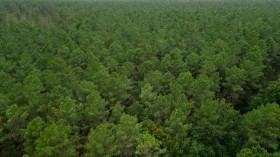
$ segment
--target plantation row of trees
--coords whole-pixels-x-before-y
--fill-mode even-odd
[[[219,156],[256,157],[280,156],[280,40],[280,3],[276,1],[252,2],[213,1],[203,2],[199,1],[131,2],[46,1],[24,1],[0,1],[0,157],[16,156],[33,157],[66,157],[83,156],[87,157],[118,156],[143,156],[147,157],[166,156],[215,157]]]

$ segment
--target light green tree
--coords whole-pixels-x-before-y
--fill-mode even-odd
[[[36,145],[35,141],[40,137],[40,134],[44,128],[45,128],[46,124],[42,119],[41,117],[35,117],[35,118],[31,120],[28,124],[26,129],[23,131],[24,135],[24,139],[25,139],[24,143],[25,151],[28,155],[32,156],[36,156],[37,154],[36,150],[35,149]]]
[[[138,156],[145,157],[158,157],[162,155],[166,152],[166,149],[161,148],[161,144],[163,144],[159,141],[152,135],[146,132],[141,136],[143,136],[139,141],[139,143],[137,147],[136,148],[135,154]]]
[[[115,156],[119,154],[116,143],[115,142],[115,137],[113,133],[114,126],[106,123],[98,125],[95,129],[92,129],[90,130],[90,134],[88,136],[88,141],[86,145],[86,152],[85,157],[97,157],[95,156],[106,157]]]
[[[259,146],[255,146],[257,147],[248,148],[244,148],[238,153],[237,153],[236,157],[269,157],[272,155],[269,155],[267,151],[265,151],[267,150]]]

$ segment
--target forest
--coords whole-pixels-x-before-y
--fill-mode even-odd
[[[154,1],[144,0],[103,0],[1,0],[0,5],[0,157],[7,157],[280,157],[280,1],[274,0],[175,0],[158,0]]]

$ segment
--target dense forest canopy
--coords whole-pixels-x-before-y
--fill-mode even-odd
[[[155,157],[159,156],[192,157],[234,157],[280,157],[280,151],[280,22],[280,1],[253,1],[213,0],[143,1],[57,0],[16,0],[14,1],[0,1],[0,157],[68,157],[83,156],[87,157],[120,156],[130,157],[134,156]]]

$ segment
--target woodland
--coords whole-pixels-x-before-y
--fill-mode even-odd
[[[150,1],[146,0],[135,1],[101,0],[1,0],[0,5],[0,157],[236,157],[280,157],[280,1],[270,0],[249,1],[233,0],[161,0]]]

